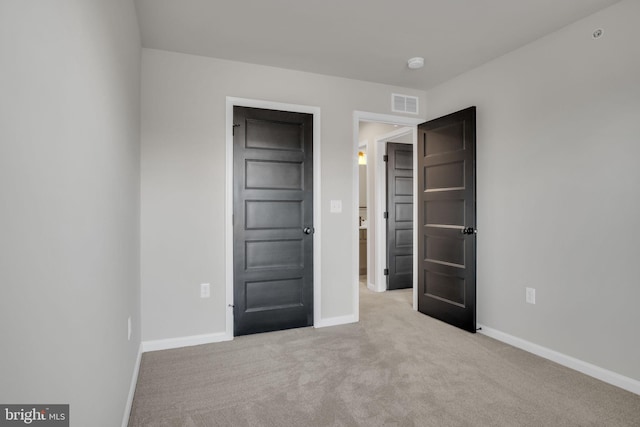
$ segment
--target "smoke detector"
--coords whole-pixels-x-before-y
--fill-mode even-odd
[[[413,57],[408,60],[408,67],[411,69],[418,69],[423,67],[424,65],[424,58],[420,57]]]

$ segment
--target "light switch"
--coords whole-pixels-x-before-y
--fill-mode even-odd
[[[330,205],[330,212],[333,213],[341,213],[342,211],[342,201],[340,200],[331,200]]]

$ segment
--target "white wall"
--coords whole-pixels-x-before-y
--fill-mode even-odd
[[[358,166],[359,184],[359,198],[360,216],[364,219],[366,219],[367,195],[367,165],[363,164]],[[362,151],[366,154],[366,147],[362,147]]]
[[[45,1],[3,0],[0,4],[0,294],[0,402],[21,404],[70,403],[72,426],[113,426],[121,424],[140,340],[139,277],[139,90],[140,42],[134,6],[130,0],[75,1],[69,0]],[[127,317],[133,320],[133,338],[127,342]]]
[[[354,110],[390,114],[392,91],[418,96],[424,101],[424,92],[320,75],[162,51],[143,49],[142,163],[142,245],[141,260],[143,303],[143,337],[145,341],[225,332],[225,247],[224,243],[225,181],[225,100],[228,96],[321,107],[321,205],[322,225],[317,231],[322,241],[321,316],[323,320],[354,315],[354,285],[351,274],[358,258],[352,259],[354,239],[346,238],[355,233],[357,213],[352,211],[354,192],[353,183],[355,159],[352,123]],[[333,199],[343,200],[343,214],[329,214],[329,202]],[[211,283],[211,299],[199,299],[199,283]]]
[[[472,105],[477,105],[477,132],[478,322],[487,326],[640,381],[640,341],[638,337],[640,289],[640,229],[637,225],[640,215],[640,36],[638,28],[640,1],[626,0],[427,92],[427,111],[430,119]],[[537,288],[537,305],[525,305],[525,286]],[[593,40],[591,35],[596,28],[604,28],[604,38]]]

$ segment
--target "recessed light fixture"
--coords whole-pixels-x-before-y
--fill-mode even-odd
[[[424,65],[424,58],[420,57],[413,57],[408,60],[408,67],[411,69],[418,69],[423,67]]]
[[[604,29],[598,28],[600,29],[596,29],[592,34],[593,39],[597,39],[603,36],[604,31],[602,30]]]

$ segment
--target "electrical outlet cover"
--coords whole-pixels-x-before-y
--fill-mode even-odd
[[[526,290],[526,302],[531,304],[535,304],[536,303],[535,288],[531,288],[527,287]]]
[[[200,298],[209,298],[210,296],[210,284],[208,283],[204,283],[199,286],[201,286],[200,290],[201,290],[200,296],[202,297]]]

